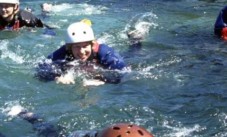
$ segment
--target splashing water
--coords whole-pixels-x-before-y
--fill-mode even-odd
[[[24,108],[23,107],[18,105],[19,106],[13,106],[10,110],[7,115],[11,116],[15,116],[19,114]]]
[[[7,40],[3,40],[5,41],[0,42],[1,46],[0,45],[1,57],[3,59],[9,58],[19,64],[21,64],[25,62],[24,58],[18,55],[16,54],[18,53],[15,53],[8,48],[9,42]]]
[[[11,102],[6,102],[5,105],[7,107],[3,108],[2,109],[2,113],[6,114],[6,116],[8,116],[13,117],[18,115],[24,108],[20,105],[18,101],[9,101]]]
[[[62,15],[67,16],[84,15],[101,14],[103,14],[107,8],[103,6],[96,6],[95,8],[95,6],[84,3],[85,4],[74,4],[62,3],[64,4],[54,5],[53,4],[52,11],[51,15]]]

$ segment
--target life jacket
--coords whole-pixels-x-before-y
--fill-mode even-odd
[[[18,31],[20,27],[20,21],[18,20],[16,20],[13,26],[9,27],[10,26],[0,26],[0,30],[7,30]]]
[[[216,20],[214,27],[214,33],[219,37],[227,37],[226,34],[226,30],[222,30],[225,29],[227,26],[227,6],[223,8],[220,12]]]

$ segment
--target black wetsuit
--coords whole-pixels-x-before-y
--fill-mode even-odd
[[[5,21],[1,16],[0,19],[0,30],[5,30],[3,29],[10,30],[18,30],[20,28],[25,27],[23,26],[30,27],[42,27],[40,28],[44,27],[44,25],[41,20],[34,15],[32,13],[25,10],[21,10],[15,15],[13,20],[9,22]]]
[[[32,124],[34,130],[38,132],[38,136],[49,137],[61,137],[61,135],[57,132],[60,130],[53,125],[49,123],[44,121],[42,118],[35,114],[31,112],[29,112],[25,110],[21,112],[17,115],[19,116],[23,119],[27,121]]]
[[[26,110],[24,110],[18,114],[18,116],[27,121],[31,124],[32,124],[34,131],[38,132],[38,136],[47,137],[65,137],[68,135],[63,135],[61,132],[61,128],[59,127],[57,127],[52,124],[48,122],[45,122],[41,117],[36,114],[33,113]],[[78,130],[80,131],[75,131],[68,136],[69,137],[97,137],[97,135],[98,131],[94,130],[88,130],[90,131],[84,130]],[[4,136],[0,134],[0,137],[6,137]]]

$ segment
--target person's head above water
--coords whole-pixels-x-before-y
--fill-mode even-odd
[[[19,10],[19,0],[0,0],[0,15],[4,20],[9,21],[13,20],[14,16]]]
[[[117,124],[110,126],[106,128],[97,135],[97,137],[152,137],[154,136],[145,129],[141,127],[134,124],[120,123],[118,124]]]
[[[91,26],[86,23],[82,21],[78,22],[77,22],[70,25],[69,26],[67,29],[67,33],[66,36],[67,34],[66,43],[68,44],[72,44],[76,43],[87,42],[95,40],[94,33],[91,27]]]
[[[51,12],[52,10],[53,5],[48,3],[44,3],[40,5],[42,9],[43,12]]]
[[[93,30],[91,27],[91,21],[86,19],[79,22],[73,23],[67,28],[66,39],[66,44],[68,45],[69,49],[72,53],[74,57],[81,60],[81,61],[85,61],[92,55],[93,51],[93,49],[95,42],[94,43],[95,38]]]

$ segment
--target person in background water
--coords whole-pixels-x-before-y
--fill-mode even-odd
[[[53,5],[48,3],[44,3],[40,5],[42,10],[42,12],[50,13],[52,10]]]
[[[21,10],[19,7],[19,0],[0,0],[0,30],[13,30],[17,31],[21,28],[25,26],[28,27],[44,27],[44,25],[40,19],[39,19],[30,12],[29,12],[25,10]]]
[[[36,114],[32,113],[34,112],[29,112],[29,111],[25,109],[21,109],[19,110],[18,110],[16,116],[18,116],[24,120],[32,124],[33,130],[37,132],[38,136],[47,137],[94,137],[155,137],[144,128],[134,124],[126,123],[119,123],[111,125],[101,130],[77,130],[73,132],[68,135],[62,135],[68,133],[62,133],[60,127],[57,127],[50,123],[45,121],[45,120]],[[0,137],[5,137],[4,135],[0,133]],[[17,109],[18,108],[11,108],[13,109]]]
[[[111,70],[121,70],[125,68],[125,64],[122,57],[118,53],[114,51],[114,49],[104,44],[99,44],[96,40],[92,29],[90,20],[86,20],[86,19],[79,22],[73,23],[67,28],[66,38],[66,44],[64,45],[48,56],[48,59],[52,61],[52,63],[43,63],[39,64],[37,71],[37,75],[36,76],[42,80],[54,80],[58,83],[69,84],[74,84],[74,78],[66,75],[63,73],[67,72],[68,68],[61,67],[71,63],[69,62],[78,61],[82,65],[81,70],[87,70],[92,72],[94,67],[99,66],[104,69]],[[106,76],[99,74],[93,77],[94,81],[92,81],[98,85],[106,83],[120,83],[120,77],[111,78]],[[61,65],[57,64],[61,61]]]
[[[124,123],[117,123],[119,124],[114,124],[102,130],[96,131],[76,131],[69,135],[69,137],[155,137],[145,129],[139,126],[134,124]]]
[[[129,48],[129,52],[138,52],[136,51],[141,50],[142,46],[141,40],[142,41],[144,39],[146,34],[145,33],[135,29],[134,30],[128,31],[127,34],[129,41],[129,46],[130,44]]]
[[[216,20],[214,27],[214,31],[215,35],[216,35],[224,40],[227,40],[227,6],[223,8],[220,12]]]

